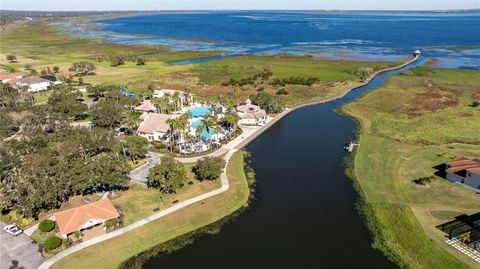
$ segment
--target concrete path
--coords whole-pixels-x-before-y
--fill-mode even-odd
[[[10,235],[3,230],[5,224],[0,222],[0,269],[16,268],[35,269],[45,261],[41,255],[39,251],[39,246],[31,239],[27,235],[23,233],[17,236]],[[14,267],[15,263],[18,267]]]
[[[59,253],[42,263],[38,268],[43,269],[49,268],[57,261],[71,254],[89,246],[102,242],[125,233],[172,213],[180,209],[208,198],[217,195],[226,191],[229,189],[229,184],[225,167],[220,177],[221,183],[221,187],[215,190],[178,203],[164,210],[122,228],[81,243],[65,250]],[[233,149],[226,154],[225,159],[227,163],[231,157],[237,150]]]
[[[203,156],[187,158],[175,158],[183,163],[194,162],[206,156],[220,156],[226,153],[225,158],[226,164],[230,160],[231,156],[237,151],[252,141],[276,122],[296,109],[307,106],[333,101],[341,98],[351,91],[368,84],[374,78],[378,75],[384,72],[391,71],[402,68],[416,61],[419,57],[417,56],[397,67],[377,71],[373,74],[362,84],[351,89],[347,90],[338,96],[325,100],[321,100],[312,102],[287,109],[277,115],[273,118],[269,118],[266,124],[260,127],[244,127],[244,133],[220,148],[219,150]],[[44,269],[49,268],[57,261],[71,254],[89,246],[99,243],[120,235],[158,219],[175,211],[208,198],[224,192],[229,189],[229,184],[225,167],[221,175],[221,187],[217,189],[190,199],[178,203],[157,213],[122,228],[76,245],[61,252],[42,263],[39,269]],[[156,164],[155,158],[160,159],[161,155],[157,154],[154,158],[152,155],[152,161],[132,171],[135,176],[139,181],[145,178],[149,168]]]
[[[149,152],[145,155],[147,156],[146,161],[147,159],[147,163],[131,171],[130,171],[129,175],[130,179],[134,181],[139,183],[146,184],[147,182],[147,178],[149,169],[153,167],[154,165],[159,164],[163,155],[159,153],[151,152]]]

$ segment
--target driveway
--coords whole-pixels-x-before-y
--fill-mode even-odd
[[[36,269],[45,261],[38,250],[39,250],[39,246],[32,240],[28,236],[23,233],[17,236],[13,236],[7,233],[3,229],[6,225],[0,222],[0,269],[17,268]],[[18,262],[17,267],[11,266]]]
[[[141,184],[146,184],[147,182],[147,178],[149,169],[156,165],[160,163],[160,160],[162,156],[161,154],[152,152],[148,152],[146,155],[147,163],[131,171],[129,174],[130,179],[136,182],[143,183]]]

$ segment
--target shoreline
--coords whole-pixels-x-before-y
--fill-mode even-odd
[[[135,229],[192,204],[196,203],[208,198],[222,193],[228,190],[230,186],[228,177],[227,176],[227,168],[226,166],[220,177],[222,185],[220,188],[186,200],[164,210],[115,231],[81,243],[61,252],[47,260],[38,267],[42,269],[51,267],[58,261],[67,256],[85,248],[118,236],[124,233]],[[227,151],[224,158],[227,164],[233,154],[250,143],[256,138],[285,116],[291,112],[304,107],[331,102],[342,98],[350,92],[371,83],[374,78],[381,74],[403,68],[417,61],[421,57],[417,55],[409,60],[400,65],[395,67],[378,70],[372,74],[362,83],[346,90],[341,94],[331,98],[309,102],[289,108],[277,115],[265,125],[255,130],[254,132]],[[217,152],[216,151],[209,154],[213,154]]]

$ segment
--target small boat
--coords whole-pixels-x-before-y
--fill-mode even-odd
[[[355,144],[354,145],[353,141],[349,141],[351,142],[345,144],[343,147],[344,150],[348,152],[352,152]]]

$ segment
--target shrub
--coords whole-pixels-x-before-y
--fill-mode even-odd
[[[48,219],[41,221],[38,227],[38,229],[42,232],[48,232],[52,231],[55,227],[55,222],[51,220]]]
[[[64,240],[63,238],[62,244],[65,248],[66,247],[70,246],[73,242],[70,238],[65,238]]]
[[[289,92],[285,89],[281,88],[283,89],[279,89],[276,93],[276,95],[287,95]]]
[[[107,220],[104,224],[105,229],[108,230],[115,228],[120,224],[119,220],[116,218],[111,219]]]
[[[480,101],[473,101],[471,106],[474,107],[479,107],[480,105]]]
[[[47,250],[52,250],[58,248],[62,243],[62,239],[54,236],[49,238],[45,241],[44,246]]]

